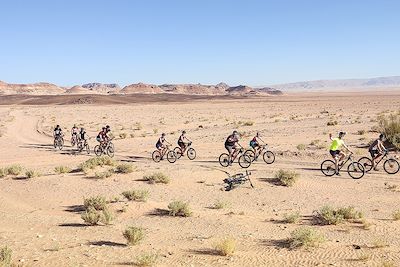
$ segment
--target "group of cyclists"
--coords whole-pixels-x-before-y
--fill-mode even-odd
[[[341,149],[342,147],[350,153],[353,153],[343,140],[346,135],[346,132],[341,131],[336,138],[333,138],[332,134],[328,134],[331,141],[329,152],[335,163],[335,174],[339,176],[339,168],[346,156],[346,153]],[[231,165],[236,158],[239,151],[243,146],[239,143],[240,135],[238,131],[234,130],[226,139],[224,144],[225,148],[228,152],[230,160],[228,165]],[[369,152],[371,156],[373,169],[377,170],[376,164],[386,151],[385,147],[383,144],[386,138],[384,134],[380,134],[378,138],[371,143],[369,147]],[[71,143],[76,144],[82,142],[86,143],[88,139],[84,128],[78,128],[75,124],[71,130]],[[99,132],[96,139],[102,147],[111,140],[110,134],[111,128],[108,124]],[[266,144],[261,138],[258,131],[248,144],[255,153],[259,153],[262,148],[262,144]],[[186,131],[183,130],[177,141],[177,143],[183,154],[193,142],[186,136]],[[158,151],[163,155],[168,146],[172,145],[166,138],[166,134],[162,133],[155,145]],[[59,124],[57,125],[53,134],[55,139],[63,137],[63,132]]]

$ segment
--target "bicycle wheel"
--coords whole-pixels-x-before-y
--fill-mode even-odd
[[[55,138],[53,144],[55,149],[56,147],[57,149],[57,140]]]
[[[332,160],[326,160],[321,163],[321,167],[320,168],[322,172],[325,176],[332,176],[336,173],[335,164]]]
[[[107,152],[106,150],[108,156],[112,158],[113,156],[114,158],[114,148],[110,146],[108,146],[107,148]]]
[[[187,152],[187,155],[190,160],[194,160],[196,157],[196,152],[194,148],[189,148]]]
[[[247,168],[250,167],[252,160],[251,162],[251,158],[244,154],[245,155],[241,155],[238,160],[239,165],[243,168]]]
[[[372,163],[371,159],[370,159],[367,157],[363,157],[358,160],[358,161],[364,168],[365,172],[367,172],[371,171],[372,167]]]
[[[365,173],[365,170],[362,164],[358,162],[353,162],[349,164],[347,168],[347,171],[350,177],[351,177],[354,179],[359,179],[363,177]]]
[[[71,139],[71,146],[74,147],[75,145],[75,139],[73,136]]]
[[[62,138],[60,140],[59,138],[58,145],[59,149],[62,150],[63,149],[64,141]]]
[[[96,145],[94,148],[94,152],[96,156],[101,156],[103,152],[102,147],[101,149],[100,145]]]
[[[275,159],[275,156],[273,152],[271,151],[267,151],[263,154],[263,158],[265,162],[265,163],[270,164],[274,163]]]
[[[157,163],[161,161],[161,152],[157,150],[152,153],[152,157],[153,161],[157,162]]]
[[[219,161],[220,165],[224,167],[228,167],[230,162],[230,158],[228,154],[224,153],[219,156]]]
[[[249,149],[250,150],[246,150],[244,153],[244,155],[246,155],[250,158],[253,163],[255,159],[255,155],[254,151]]]
[[[167,152],[167,158],[168,162],[172,163],[176,162],[177,158],[177,157],[174,151],[171,150]]]
[[[90,148],[88,144],[85,145],[87,154],[90,154]]]
[[[110,148],[111,146],[114,151],[115,151],[115,149],[114,145],[110,140],[108,145]]]
[[[174,150],[173,150],[176,155],[177,159],[180,159],[183,155],[182,151],[180,147],[175,147]]]
[[[389,174],[395,174],[399,171],[400,167],[399,162],[396,160],[392,158],[390,158],[385,161],[383,165],[385,171]]]

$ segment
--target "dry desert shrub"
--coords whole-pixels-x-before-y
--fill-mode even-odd
[[[297,180],[299,176],[299,174],[293,171],[289,171],[280,169],[279,171],[275,173],[275,179],[277,179],[281,185],[286,186],[293,186],[294,184]]]
[[[128,245],[136,245],[140,243],[144,238],[145,237],[144,230],[144,228],[131,226],[132,227],[128,227],[123,233],[123,235],[127,241]]]
[[[244,121],[242,125],[245,126],[253,126],[254,124],[254,122],[252,121],[245,121],[245,123]]]
[[[81,216],[82,219],[86,224],[91,225],[97,225],[100,221],[101,217],[101,213],[97,210],[92,207],[90,207],[85,210],[85,211]]]
[[[224,209],[230,207],[230,203],[225,201],[219,200],[217,200],[211,207],[214,209]]]
[[[79,165],[79,170],[80,170],[86,173],[90,170],[92,170],[99,166],[99,167],[108,166],[115,166],[116,162],[111,158],[107,156],[101,156],[99,157],[95,157],[88,160],[84,162]]]
[[[95,178],[99,179],[103,179],[111,177],[113,175],[113,171],[111,170],[108,170],[100,172],[95,172]]]
[[[233,255],[236,250],[236,240],[232,238],[228,237],[229,238],[225,238],[216,243],[215,242],[214,248],[217,254],[221,255],[222,256],[229,256]]]
[[[357,133],[359,135],[363,135],[367,132],[364,130],[358,130]]]
[[[120,133],[119,135],[120,139],[125,139],[128,135],[128,134],[124,132],[125,133]]]
[[[398,221],[400,220],[400,210],[395,210],[397,211],[394,211],[392,215],[393,219],[393,220]]]
[[[147,190],[131,190],[127,191],[124,191],[122,194],[125,198],[131,201],[133,201],[146,202],[149,196],[149,191]]]
[[[158,254],[152,253],[144,253],[136,257],[135,264],[136,266],[143,267],[150,267],[156,265],[157,261],[159,257]]]
[[[192,215],[192,213],[189,206],[189,203],[181,201],[172,201],[168,206],[169,211],[169,215],[174,216],[188,217]]]
[[[126,163],[122,163],[118,164],[115,168],[115,172],[117,173],[121,173],[125,174],[132,173],[134,171],[134,167],[130,164]]]
[[[2,178],[8,175],[7,174],[7,173],[5,169],[1,168],[0,169],[0,178]]]
[[[23,167],[20,165],[17,164],[9,166],[5,169],[5,172],[8,174],[6,175],[11,175],[16,176],[21,174],[23,170]]]
[[[327,206],[323,206],[320,210],[314,212],[313,216],[314,220],[317,224],[324,225],[336,225],[341,223],[345,220],[354,220],[363,218],[363,216],[362,212],[355,210],[355,208],[351,206],[346,207],[336,208],[336,209],[330,206],[326,205]]]
[[[380,267],[395,267],[395,264],[393,262],[386,261],[382,262],[379,266]]]
[[[28,179],[30,178],[34,178],[42,176],[42,175],[39,171],[33,170],[27,170],[25,173],[25,174]]]
[[[387,242],[388,241],[386,241],[383,239],[376,239],[373,241],[372,248],[382,248],[387,247],[389,246]]]
[[[284,214],[283,217],[283,222],[288,223],[298,223],[300,220],[301,216],[299,211],[296,211],[296,212],[288,214]]]
[[[394,145],[397,149],[400,149],[400,110],[399,112],[390,114],[388,115],[383,115],[383,114],[378,116],[378,123],[380,131],[384,133],[390,143]]]
[[[166,175],[160,172],[157,172],[150,175],[146,175],[142,178],[146,181],[147,181],[152,184],[159,183],[168,184],[170,182],[170,178]]]
[[[289,240],[289,245],[291,249],[302,247],[306,248],[317,247],[323,242],[325,241],[325,239],[323,235],[309,227],[301,227],[291,232],[291,237]]]
[[[85,209],[89,209],[90,206],[96,210],[102,210],[106,208],[107,202],[105,197],[101,196],[95,196],[93,197],[85,198],[84,201],[84,205]]]
[[[58,174],[62,174],[69,173],[71,172],[71,168],[70,168],[67,166],[59,166],[55,167],[54,171]]]
[[[95,196],[97,197],[92,197],[84,199],[84,203],[85,211],[81,216],[81,217],[84,221],[86,223],[90,225],[96,225],[100,222],[101,222],[106,225],[110,224],[114,218],[112,211],[108,208],[107,203],[105,198],[101,196]]]
[[[306,145],[304,144],[299,144],[295,147],[300,151],[305,150],[306,149]]]
[[[12,251],[9,247],[5,246],[5,247],[0,248],[0,266],[3,267],[10,267],[11,265],[12,255]]]
[[[338,125],[338,122],[336,120],[332,120],[327,122],[327,126],[334,126]]]

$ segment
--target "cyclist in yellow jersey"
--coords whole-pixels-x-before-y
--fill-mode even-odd
[[[339,132],[339,134],[337,138],[333,138],[331,133],[329,136],[332,142],[330,147],[330,151],[329,151],[331,155],[335,161],[335,165],[336,175],[339,175],[338,167],[340,162],[345,158],[346,154],[342,151],[339,149],[343,146],[348,152],[352,153],[352,152],[345,143],[343,139],[346,134],[346,132]]]

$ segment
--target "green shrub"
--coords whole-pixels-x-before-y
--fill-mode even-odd
[[[281,185],[286,186],[293,186],[294,184],[297,180],[299,176],[299,174],[293,171],[288,171],[280,169],[279,171],[275,173],[275,179],[277,179]]]
[[[92,207],[88,207],[85,211],[81,216],[81,217],[86,224],[91,225],[97,225],[100,221],[101,217],[101,213],[99,211]]]
[[[92,170],[96,168],[98,166],[102,167],[105,166],[113,166],[117,163],[113,159],[107,156],[101,156],[99,157],[94,157],[84,162],[79,165],[79,170],[80,170],[86,173],[90,170]]]
[[[222,256],[229,256],[233,255],[236,250],[236,240],[232,238],[225,238],[215,244],[214,247],[214,248],[217,253],[218,254]]]
[[[27,170],[25,173],[26,177],[29,178],[33,178],[40,177],[42,175],[39,171],[31,170]]]
[[[308,227],[301,227],[291,232],[291,237],[289,240],[289,245],[291,249],[302,247],[306,248],[315,247],[319,246],[320,243],[324,242],[325,239],[323,235],[322,235],[318,232]]]
[[[284,216],[282,217],[284,217],[283,221],[286,223],[297,223],[301,220],[300,219],[301,216],[299,211],[296,211],[296,212],[288,214],[284,214]]]
[[[150,175],[146,175],[142,178],[152,184],[159,183],[168,184],[170,182],[170,178],[164,174],[160,172],[157,172]]]
[[[141,242],[144,238],[145,236],[143,228],[139,227],[135,227],[131,226],[132,227],[128,227],[123,233],[123,235],[127,241],[128,244],[131,245],[136,245]]]
[[[6,168],[6,172],[8,175],[12,175],[16,176],[21,174],[23,170],[23,167],[20,165],[15,165],[17,164],[13,165],[12,165]]]
[[[101,196],[96,196],[92,197],[86,198],[84,200],[84,205],[85,209],[89,209],[91,207],[95,209],[96,210],[103,210],[106,208],[107,202],[105,197]]]
[[[154,266],[157,262],[159,256],[157,254],[151,253],[145,253],[138,256],[135,261],[135,265],[141,267],[147,267]]]
[[[69,173],[71,172],[71,168],[70,168],[66,166],[59,166],[55,167],[54,171],[58,174],[62,174]]]
[[[106,208],[102,210],[102,212],[100,220],[103,224],[107,225],[111,224],[112,220],[113,222],[114,216],[114,215],[112,211],[107,207]]]
[[[192,215],[192,213],[189,206],[189,203],[181,201],[173,201],[168,205],[169,213],[172,216],[177,216],[188,217]]]
[[[397,149],[400,149],[400,112],[396,112],[398,113],[394,113],[387,115],[383,115],[378,116],[378,123],[380,131],[384,133],[390,143],[394,145]]]
[[[135,201],[146,202],[149,196],[149,191],[147,190],[129,190],[131,191],[126,191],[121,194],[127,199],[131,201]]]
[[[356,209],[352,206],[347,206],[349,207],[342,207],[337,209],[337,213],[342,215],[345,220],[351,220],[363,218],[363,216],[362,212],[355,210]]]
[[[343,222],[344,218],[343,214],[338,213],[335,209],[331,207],[326,205],[327,206],[323,206],[320,210],[314,212],[313,216],[315,221],[319,224],[324,225],[336,225]]]
[[[125,163],[121,163],[116,166],[115,171],[117,173],[122,173],[126,174],[128,173],[132,173],[134,170],[133,166],[130,164]]]
[[[11,266],[12,255],[12,251],[9,247],[5,246],[5,247],[0,248],[0,266],[3,267],[7,267]]]

